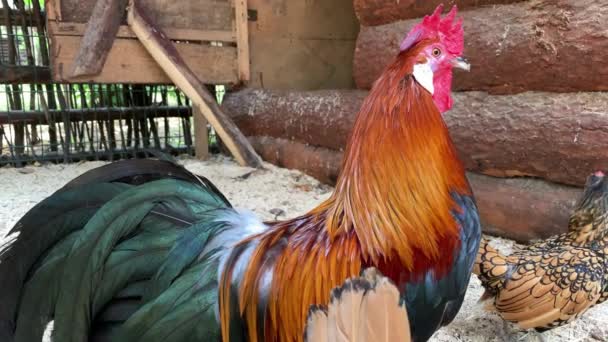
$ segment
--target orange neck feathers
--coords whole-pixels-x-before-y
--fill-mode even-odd
[[[429,93],[415,81],[411,73],[418,51],[425,46],[420,43],[417,48],[401,53],[396,62],[389,66],[377,81],[363,105],[357,118],[345,155],[342,171],[332,197],[314,211],[321,209],[327,214],[326,228],[331,238],[354,229],[360,242],[363,256],[369,258],[368,263],[377,264],[392,256],[409,272],[417,273],[417,266],[425,267],[443,260],[451,263],[451,257],[442,255],[442,249],[448,241],[458,242],[458,229],[451,212],[457,207],[449,193],[454,191],[464,194],[470,193],[463,166],[458,159],[446,126]],[[428,261],[420,264],[420,257]]]

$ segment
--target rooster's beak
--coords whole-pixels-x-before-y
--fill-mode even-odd
[[[470,65],[467,60],[463,57],[457,57],[452,60],[452,65],[454,68],[458,68],[466,71],[470,71]]]

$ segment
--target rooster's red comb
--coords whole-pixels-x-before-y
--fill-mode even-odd
[[[423,18],[422,22],[413,27],[401,44],[399,49],[402,51],[406,50],[416,43],[424,39],[433,38],[439,38],[442,44],[445,46],[449,53],[455,56],[461,56],[464,46],[464,36],[461,19],[455,21],[457,10],[457,6],[453,6],[449,13],[442,19],[441,14],[444,6],[441,3],[435,10],[432,15],[428,15]]]

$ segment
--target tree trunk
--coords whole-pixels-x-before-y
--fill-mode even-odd
[[[581,194],[581,189],[549,183],[541,180],[495,178],[471,173],[467,173],[468,178],[476,198],[484,232],[525,242],[530,240],[544,238],[566,231],[569,216]],[[282,167],[299,170],[328,184],[335,184],[341,163],[342,152],[323,148],[317,148],[286,140],[267,137],[249,137],[250,141],[257,151],[265,160]]]
[[[467,73],[458,71],[454,72],[454,89],[459,90],[483,90],[495,93],[515,93],[532,90],[561,92],[594,91],[608,90],[608,63],[604,63],[608,55],[608,40],[600,33],[605,31],[604,23],[608,21],[608,3],[589,0],[562,0],[554,1],[532,0],[520,3],[483,8],[463,12],[465,39],[465,55],[471,63],[471,71]],[[372,27],[362,27],[357,42],[354,61],[354,77],[358,88],[369,89],[387,64],[395,58],[400,43],[412,26],[421,20],[415,19]]]
[[[356,90],[287,91],[251,90],[245,90],[234,93],[228,93],[224,98],[222,106],[244,133],[249,136],[259,135],[290,139],[311,145],[325,147],[337,150],[344,148],[354,122],[354,118],[368,92]]]
[[[365,26],[374,26],[381,25],[405,19],[419,18],[432,13],[438,4],[444,4],[444,11],[449,10],[452,5],[457,5],[459,10],[477,7],[518,2],[523,0],[451,0],[449,1],[435,0],[354,0],[354,8],[357,16],[361,24]]]
[[[583,185],[587,175],[598,169],[608,170],[608,93],[580,93],[566,94],[526,93],[517,95],[497,96],[481,92],[454,93],[454,108],[444,115],[453,140],[468,170],[499,177],[524,176],[538,177],[560,183],[575,185]],[[306,144],[338,150],[345,146],[357,112],[367,93],[353,90],[296,92],[282,91],[248,90],[230,94],[224,99],[223,108],[247,136],[256,135],[290,139]]]
[[[255,149],[261,156],[265,160],[278,166],[290,169],[297,169],[309,175],[326,184],[334,185],[338,176],[342,158],[341,152],[321,147],[315,147],[285,139],[262,136],[255,136],[248,138]]]

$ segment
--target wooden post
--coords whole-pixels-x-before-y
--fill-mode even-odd
[[[80,45],[79,51],[74,61],[69,77],[75,77],[89,75],[96,75],[100,73],[115,39],[116,33],[118,32],[127,4],[127,0],[97,0],[97,1],[87,24],[85,32]]]
[[[208,147],[209,149],[208,141],[209,135],[208,137],[207,121],[204,116],[200,110],[197,106],[193,106],[192,111],[194,130],[195,155],[197,159],[204,160],[208,158]]]
[[[245,82],[250,80],[250,68],[249,45],[247,5],[247,0],[235,0],[235,20],[237,44],[237,56],[239,80]]]
[[[198,107],[204,116],[215,129],[237,161],[240,165],[261,168],[262,161],[248,141],[229,117],[224,114],[214,97],[210,95],[208,91],[186,64],[173,44],[145,13],[139,0],[131,0],[128,12],[127,19],[129,25],[142,44],[176,86],[180,88],[193,102],[193,107]]]
[[[45,7],[47,23],[47,25],[49,21],[61,21],[62,17],[61,16],[61,0],[47,0],[45,3]]]

